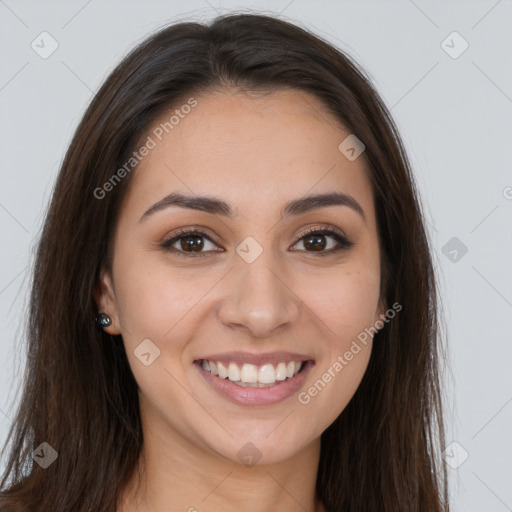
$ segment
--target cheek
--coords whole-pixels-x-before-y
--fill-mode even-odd
[[[151,264],[148,256],[134,251],[126,254],[117,261],[116,295],[123,339],[132,372],[144,397],[161,411],[166,411],[169,403],[173,403],[174,411],[180,417],[185,418],[189,412],[197,410],[197,404],[187,396],[179,382],[183,380],[182,361],[187,343],[199,322],[194,316],[201,298],[216,280],[210,277],[191,280],[180,274],[178,270],[161,265]],[[143,353],[150,353],[149,359],[146,366],[143,357]]]
[[[310,376],[304,390],[298,397],[298,401],[308,413],[304,415],[305,422],[312,421],[311,428],[326,427],[342,412],[356,391],[367,368],[372,348],[372,332],[370,328],[374,326],[375,316],[378,304],[380,287],[378,266],[366,265],[347,266],[324,277],[311,280],[307,292],[307,305],[315,314],[321,327],[321,357]]]
[[[301,409],[301,417],[306,428],[319,435],[342,413],[356,392],[365,373],[371,353],[371,340],[365,344],[356,341],[347,345],[345,350],[335,353],[325,364],[321,364],[315,371],[302,391],[298,394],[297,399]]]
[[[313,279],[308,279],[306,288],[303,282],[300,296],[307,298],[305,302],[323,323],[331,343],[344,345],[346,341],[355,337],[362,331],[373,324],[378,305],[380,290],[380,285],[378,268],[368,266],[364,268],[360,265],[352,265],[321,275],[317,274]]]
[[[135,255],[130,258],[125,258],[118,263],[118,284],[116,294],[118,302],[120,323],[133,344],[138,338],[153,338],[157,340],[180,337],[186,322],[182,322],[199,302],[201,298],[213,284],[215,280],[210,274],[204,276],[200,279],[191,279],[181,275],[178,270],[173,270],[164,266],[148,264],[151,260],[143,255]]]

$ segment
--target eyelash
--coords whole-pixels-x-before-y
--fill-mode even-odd
[[[324,256],[335,253],[339,251],[348,249],[355,244],[347,239],[343,234],[336,229],[328,227],[322,228],[315,228],[307,230],[299,235],[297,242],[294,245],[307,237],[313,235],[327,235],[333,238],[339,245],[331,250],[316,252],[317,255]],[[167,251],[172,252],[182,257],[204,257],[212,251],[201,252],[188,252],[170,247],[176,242],[182,239],[191,236],[196,236],[203,237],[213,243],[217,244],[217,242],[203,232],[193,229],[184,229],[176,235],[160,244],[161,248]],[[314,251],[300,250],[300,252],[316,253]],[[213,251],[214,252],[223,252],[221,251]]]

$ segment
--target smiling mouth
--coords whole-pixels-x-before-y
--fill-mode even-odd
[[[194,362],[212,375],[241,387],[248,388],[264,388],[273,387],[292,379],[303,371],[309,361],[295,361],[272,363],[257,365],[246,363],[212,361],[204,359],[201,359]]]

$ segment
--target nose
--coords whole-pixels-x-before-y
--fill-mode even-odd
[[[255,338],[264,338],[272,336],[276,330],[291,326],[299,317],[300,307],[300,300],[294,292],[287,284],[282,271],[269,256],[264,256],[268,251],[264,251],[253,263],[248,263],[240,259],[235,263],[235,268],[229,274],[229,282],[226,288],[227,292],[223,299],[218,312],[220,321],[229,328],[248,331],[247,334]]]

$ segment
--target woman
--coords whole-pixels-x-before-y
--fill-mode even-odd
[[[142,43],[112,72],[93,100],[75,134],[56,183],[37,254],[30,305],[28,366],[22,402],[10,433],[11,449],[2,483],[1,511],[93,511],[178,510],[447,512],[446,472],[438,453],[444,443],[439,378],[436,283],[418,196],[401,140],[385,107],[367,78],[347,56],[307,31],[272,17],[245,14],[219,17],[209,26],[186,22],[165,28]]]

